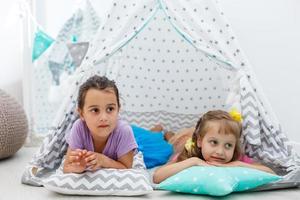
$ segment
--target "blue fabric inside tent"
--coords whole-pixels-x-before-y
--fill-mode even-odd
[[[152,168],[159,165],[165,164],[169,159],[173,152],[173,146],[166,141],[165,142],[163,132],[153,132],[137,126],[135,125],[131,125],[133,130],[134,135],[138,145],[138,150],[142,152],[144,157],[144,161],[147,168]]]

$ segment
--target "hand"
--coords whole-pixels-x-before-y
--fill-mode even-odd
[[[240,167],[244,166],[244,163],[240,161],[234,161],[226,163],[212,162],[207,162],[208,164],[221,167]]]
[[[85,158],[86,166],[88,170],[94,171],[101,168],[102,166],[103,168],[103,165],[105,157],[103,154],[95,152],[90,151],[89,150],[86,154]]]
[[[87,151],[85,150],[77,149],[75,150],[70,150],[70,152],[66,160],[67,160],[68,164],[70,167],[72,172],[77,173],[82,173],[86,168],[86,164],[87,164],[84,158],[86,157]]]

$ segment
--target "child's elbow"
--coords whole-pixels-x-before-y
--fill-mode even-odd
[[[133,162],[129,162],[131,163],[121,163],[122,165],[121,164],[120,169],[132,169],[133,167]]]
[[[160,180],[155,176],[153,176],[153,183],[155,184],[159,184],[160,182]]]
[[[265,171],[272,174],[277,175],[271,168],[269,168]]]
[[[153,183],[158,184],[162,182],[162,180],[158,173],[154,173],[153,178]]]

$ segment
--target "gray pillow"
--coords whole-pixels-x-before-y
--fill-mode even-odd
[[[63,174],[60,169],[53,175],[43,181],[44,187],[52,191],[64,194],[83,195],[109,195],[126,196],[130,196],[143,195],[153,191],[153,188],[151,187],[149,175],[146,171],[141,152],[134,157],[133,169],[101,169],[97,171],[93,172],[87,172],[80,174],[71,173]]]

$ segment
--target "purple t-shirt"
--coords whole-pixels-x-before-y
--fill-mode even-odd
[[[135,140],[131,126],[126,122],[122,120],[118,120],[116,127],[113,131],[109,136],[106,144],[104,148],[102,153],[112,159],[117,160],[122,156],[128,153],[128,152],[137,148],[137,144]],[[85,122],[78,118],[74,123],[69,134],[67,135],[66,140],[68,144],[71,149],[85,149],[89,151],[94,151],[94,147],[93,143],[92,136]]]

